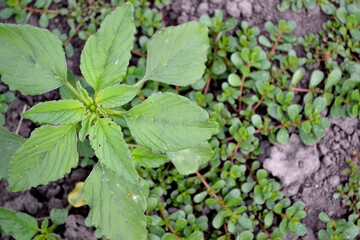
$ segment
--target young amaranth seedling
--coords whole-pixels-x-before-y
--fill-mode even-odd
[[[17,90],[24,94],[33,95],[41,94],[65,85],[77,96],[78,100],[64,100],[41,103],[28,110],[23,116],[33,121],[44,125],[34,130],[29,139],[22,145],[11,159],[9,166],[9,189],[13,191],[25,190],[60,178],[78,164],[77,140],[84,141],[87,135],[99,161],[84,184],[83,198],[90,207],[89,219],[108,239],[146,239],[146,219],[144,213],[147,201],[142,193],[144,182],[139,178],[130,152],[121,132],[121,128],[111,118],[116,116],[124,118],[133,136],[138,143],[155,152],[174,152],[201,144],[218,131],[218,123],[210,122],[207,112],[188,99],[171,93],[157,93],[128,111],[118,108],[135,97],[143,83],[148,80],[183,86],[191,84],[200,79],[204,71],[209,43],[207,28],[201,23],[193,22],[159,31],[151,39],[148,44],[147,66],[144,78],[132,86],[119,84],[125,75],[134,41],[134,32],[133,7],[129,2],[121,6],[107,16],[97,33],[89,38],[82,52],[80,68],[86,80],[95,90],[92,96],[78,83],[75,89],[67,80],[67,71],[65,57],[60,40],[46,30],[26,25],[0,24],[0,72],[3,81],[13,90]],[[81,127],[77,136],[77,127],[81,121]]]

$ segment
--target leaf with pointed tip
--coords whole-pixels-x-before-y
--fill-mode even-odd
[[[84,116],[84,117],[81,124],[82,124],[82,126],[79,132],[79,139],[80,141],[84,141],[87,135],[89,134],[93,120],[95,119],[96,115],[96,114],[91,112]]]
[[[27,214],[21,212],[17,212],[13,210],[4,208],[0,208],[0,226],[3,231],[5,235],[10,235],[16,239],[20,239],[25,240],[32,239],[32,238],[38,231],[38,225],[36,219]]]
[[[20,136],[14,134],[10,132],[6,129],[2,127],[0,127],[0,157],[1,155],[0,164],[0,179],[5,179],[9,176],[8,175],[9,164],[12,157],[21,146],[26,140],[26,139]]]
[[[151,96],[143,102],[130,110],[124,116],[132,134],[138,143],[154,151],[161,152],[169,152],[182,150],[199,144],[209,139],[214,134],[218,133],[218,124],[214,122],[209,122],[209,117],[206,111],[201,108],[187,98],[170,93],[158,93]]]
[[[35,122],[42,124],[60,125],[65,124],[70,124],[78,122],[81,120],[86,111],[84,105],[80,101],[76,100],[62,100],[58,101],[51,101],[38,104],[34,106],[26,112],[22,114],[22,116]]]
[[[133,182],[138,180],[138,175],[130,152],[126,143],[123,138],[123,135],[119,126],[110,119],[102,118],[97,121],[90,131],[89,139],[92,147],[95,151],[96,156],[98,157],[100,162],[117,173],[128,181],[132,181]]]
[[[190,22],[185,24],[160,30],[154,34],[148,44],[148,52],[146,72],[144,79],[154,80],[160,82],[182,86],[185,86],[194,83],[201,78],[205,69],[205,63],[207,60],[207,52],[209,45],[208,30],[203,23],[194,22]]]
[[[142,185],[140,182],[136,183],[131,183],[121,176],[118,175],[101,164],[97,164],[86,181],[83,190],[83,196],[85,201],[90,207],[89,217],[92,223],[109,239],[124,240],[136,239],[137,240],[146,240],[146,219],[144,213],[146,209],[146,200],[142,193]]]
[[[102,106],[104,108],[110,108],[122,106],[130,101],[135,97],[139,90],[139,88],[127,85],[116,85],[111,87],[110,87],[103,90],[99,92],[96,98],[96,102]]]
[[[168,161],[168,157],[166,155],[162,155],[157,153],[154,153],[147,149],[142,147],[136,147],[138,148],[131,149],[131,153],[134,159],[135,163],[147,168],[156,168],[161,166]]]
[[[208,142],[206,142],[197,146],[187,149],[176,152],[170,152],[166,154],[170,157],[169,158],[174,164],[179,173],[183,175],[187,175],[192,174],[199,170],[200,166],[206,163],[211,160],[214,156],[214,152]]]
[[[24,190],[62,178],[65,174],[70,172],[71,168],[76,167],[78,160],[78,154],[76,149],[77,143],[77,138],[75,129],[75,125],[65,125],[61,126],[43,126],[34,130],[28,140],[15,154],[10,163],[8,180],[9,182],[9,190],[16,191]]]
[[[17,90],[24,94],[31,95],[43,94],[59,87],[67,80],[67,67],[61,41],[48,30],[26,25],[0,24],[0,73],[2,81],[8,85],[13,92]]]
[[[135,29],[133,14],[133,6],[129,3],[125,3],[109,14],[102,23],[97,33],[91,36],[86,43],[81,56],[81,62],[80,67],[83,74],[88,83],[96,90],[101,90],[120,82],[123,77],[125,76],[127,67],[131,56],[131,51],[133,46]]]

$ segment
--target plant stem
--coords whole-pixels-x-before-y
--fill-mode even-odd
[[[110,109],[106,109],[104,110],[107,114],[116,115],[123,115],[127,112],[126,111],[116,110]]]
[[[135,50],[131,50],[131,53],[140,57],[146,57],[147,55],[148,54],[142,53],[141,53]]]
[[[239,101],[238,99],[239,105],[238,109],[239,115],[242,107],[242,99],[243,89],[246,77],[244,74],[242,77],[242,83],[240,88],[240,92]]]
[[[86,102],[75,88],[67,81],[63,81],[68,88],[76,95],[79,99],[80,100],[84,103],[86,104]]]
[[[168,220],[163,210],[163,209],[162,205],[159,209],[161,215],[166,225],[169,229],[177,238],[181,240],[181,238],[172,227],[167,221]],[[161,200],[159,197],[159,201],[161,202]]]
[[[215,194],[213,190],[206,181],[199,171],[197,171],[196,174],[200,179],[204,185],[208,190],[210,193],[218,202],[222,207],[222,208],[226,210],[228,209],[227,207],[219,197]]]
[[[146,76],[144,76],[144,78],[140,80],[140,81],[133,85],[133,87],[138,87],[146,81],[148,80]]]
[[[20,117],[21,115],[20,120],[18,124],[17,128],[15,132],[16,135],[18,135],[19,131],[23,121],[23,117],[21,114]],[[24,113],[26,111],[27,107],[26,103],[23,108],[22,113]]]

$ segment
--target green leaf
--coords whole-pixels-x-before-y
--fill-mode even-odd
[[[31,95],[36,95],[44,93],[60,87],[67,78],[67,67],[61,41],[48,30],[38,28],[28,25],[22,25],[0,24],[0,73],[3,82],[7,84],[13,92],[17,90],[24,94]]]
[[[297,117],[298,117],[300,112],[300,108],[299,106],[294,104],[295,105],[290,105],[288,108],[287,112],[291,121],[295,121]]]
[[[47,15],[46,14],[42,14],[39,20],[39,26],[43,28],[44,28],[48,27],[49,23],[49,19]]]
[[[188,238],[188,240],[204,240],[204,233],[199,231],[195,231],[197,232],[193,232]]]
[[[254,238],[254,236],[252,232],[248,231],[244,231],[240,233],[236,239],[237,240],[253,240]]]
[[[274,215],[272,211],[271,211],[267,213],[264,219],[265,227],[270,227],[273,223]]]
[[[278,142],[282,144],[286,144],[288,142],[289,138],[289,134],[286,128],[281,128],[277,133],[277,134],[276,138]]]
[[[131,153],[136,164],[138,164],[141,166],[148,168],[155,168],[159,167],[163,165],[168,161],[168,157],[166,155],[162,155],[157,153],[154,153],[149,150],[145,148],[140,147],[136,147],[138,148],[131,149]]]
[[[76,150],[77,138],[74,124],[55,127],[53,126],[43,126],[34,130],[25,144],[17,151],[10,164],[8,182],[9,180],[9,189],[13,191],[18,191],[27,189],[56,180],[63,177],[65,173],[69,173],[71,169],[77,165],[78,161],[78,154]]]
[[[84,141],[86,137],[89,133],[92,125],[93,120],[95,119],[96,115],[95,113],[89,113],[83,117],[81,124],[82,126],[79,132],[79,139],[80,141]]]
[[[229,84],[234,87],[238,87],[242,85],[242,81],[240,77],[236,74],[235,73],[231,73],[230,75],[229,73],[228,80]]]
[[[271,48],[272,46],[272,45],[269,39],[262,35],[259,37],[259,43],[266,47]]]
[[[81,120],[86,111],[84,105],[80,102],[76,100],[62,100],[58,101],[51,101],[38,104],[34,106],[26,112],[22,114],[22,116],[35,122],[42,124],[60,125],[65,124],[70,124],[78,122]]]
[[[134,239],[145,240],[147,232],[146,229],[146,219],[144,213],[146,209],[146,200],[142,193],[142,183],[131,183],[121,176],[119,176],[101,164],[97,164],[86,181],[84,186],[83,193],[84,200],[90,207],[89,218],[95,227],[99,228],[103,234],[109,239],[124,240]]]
[[[133,46],[135,29],[133,19],[133,6],[129,3],[125,3],[109,14],[102,23],[97,33],[91,36],[86,43],[81,56],[81,62],[80,67],[83,74],[88,83],[96,90],[101,90],[120,82],[125,75],[126,71],[131,55],[131,50]]]
[[[175,235],[170,233],[166,233],[161,239],[162,240],[179,240]]]
[[[9,176],[8,175],[9,164],[12,157],[21,146],[26,140],[26,139],[20,136],[14,134],[10,132],[6,129],[2,127],[0,127],[0,157],[1,155],[0,164],[0,179],[5,179]]]
[[[325,84],[325,90],[329,90],[329,89],[337,84],[340,80],[342,76],[342,72],[341,69],[337,68],[335,68],[329,75]]]
[[[5,235],[10,235],[16,239],[27,240],[32,238],[38,231],[38,225],[36,219],[27,214],[19,212],[4,208],[0,208],[0,226]]]
[[[171,152],[167,153],[167,154],[169,158],[173,163],[180,174],[184,175],[188,175],[194,173],[199,170],[199,167],[211,160],[214,156],[214,152],[208,142],[206,142],[197,146],[187,149],[176,152]]]
[[[53,223],[57,225],[61,225],[65,223],[68,216],[68,210],[66,209],[62,209],[53,208],[50,212],[50,218]]]
[[[252,123],[256,128],[260,129],[263,123],[261,117],[257,114],[256,114],[252,116],[251,119]]]
[[[146,100],[137,106],[131,109],[128,113],[124,115],[133,136],[138,143],[154,151],[166,152],[182,150],[199,144],[205,141],[218,132],[218,124],[213,122],[209,122],[209,118],[207,112],[188,99],[171,93],[159,93],[151,96]]]
[[[1,10],[0,13],[0,18],[5,19],[9,19],[12,15],[13,17],[14,11],[14,9],[12,8],[5,8]]]
[[[323,81],[324,77],[324,73],[322,71],[316,70],[312,73],[310,80],[309,88],[312,89],[314,88]]]
[[[102,118],[97,121],[95,125],[91,128],[89,137],[91,145],[94,150],[96,155],[99,159],[99,161],[107,167],[126,179],[127,181],[131,181],[133,182],[138,180],[138,175],[135,169],[135,166],[130,152],[126,143],[123,138],[123,134],[122,134],[121,129],[117,124],[106,118]]]
[[[305,130],[301,127],[299,127],[299,134],[301,139],[305,145],[309,146],[314,145],[317,141],[317,137],[311,132],[309,133],[305,132]]]
[[[201,78],[205,69],[205,63],[207,60],[207,52],[209,45],[208,30],[203,23],[194,22],[190,22],[185,24],[174,27],[170,27],[163,30],[157,31],[148,43],[148,52],[146,72],[144,79],[148,80],[149,79],[165,83],[183,86],[189,85],[194,83]]]
[[[98,93],[96,97],[95,101],[104,108],[110,108],[122,106],[130,101],[136,96],[139,91],[139,88],[131,86],[125,85],[116,85],[111,87],[110,87],[103,90]]]
[[[327,223],[331,221],[331,220],[327,214],[323,212],[321,212],[318,217],[320,218],[318,219],[325,223]]]
[[[313,106],[315,110],[317,110],[318,113],[321,113],[326,107],[326,101],[324,97],[318,97],[314,99]]]
[[[301,80],[305,72],[305,70],[303,69],[298,69],[294,74],[291,81],[291,85],[294,86]]]

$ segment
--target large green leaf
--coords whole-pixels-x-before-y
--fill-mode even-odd
[[[22,25],[0,24],[0,73],[2,81],[8,85],[12,91],[18,90],[24,94],[31,95],[41,94],[60,87],[67,78],[67,67],[61,41],[57,37],[47,30],[38,28],[28,25]]]
[[[86,181],[84,187],[83,192],[84,200],[90,207],[89,217],[91,221],[109,239],[124,240],[146,240],[146,219],[144,215],[146,207],[146,200],[142,193],[142,183],[132,183],[127,181],[122,177],[118,175],[101,164],[97,164]]]
[[[168,157],[166,155],[162,155],[158,153],[151,152],[151,151],[145,148],[141,147],[138,147],[131,150],[131,153],[134,159],[135,163],[147,168],[156,168],[161,166],[168,161]]]
[[[102,23],[98,32],[90,37],[86,43],[81,56],[81,63],[80,68],[85,78],[93,88],[100,90],[120,82],[126,73],[126,71],[131,55],[131,50],[133,46],[135,30],[133,16],[133,6],[129,3],[125,3],[109,14]]]
[[[124,116],[127,122],[132,134],[138,143],[154,151],[166,152],[177,151],[195,146],[205,141],[218,131],[218,124],[213,122],[209,122],[209,117],[206,111],[201,108],[187,98],[170,93],[159,93],[151,96],[146,100],[132,109]]]
[[[192,84],[201,78],[205,68],[205,63],[207,60],[207,52],[209,45],[208,30],[203,23],[194,22],[190,22],[185,24],[174,27],[170,27],[156,32],[149,42],[148,47],[148,52],[146,73],[144,79],[148,79],[166,83],[183,86]]]
[[[96,98],[96,102],[102,106],[104,108],[109,108],[121,106],[127,103],[133,99],[135,97],[139,90],[139,88],[131,86],[125,85],[116,85],[111,87],[110,87],[103,90],[99,92]]]
[[[22,116],[40,124],[50,124],[55,125],[68,124],[75,123],[81,120],[84,115],[86,111],[85,107],[80,101],[74,100],[62,100],[58,101],[51,101],[38,104],[33,107],[26,112],[22,114]]]
[[[27,214],[4,208],[0,208],[0,226],[6,235],[10,235],[16,239],[27,240],[32,238],[38,231],[38,225],[36,219]]]
[[[214,156],[214,153],[211,147],[208,142],[206,142],[197,146],[187,149],[176,152],[170,152],[166,154],[170,157],[169,158],[174,164],[179,173],[183,175],[187,175],[192,174],[199,170],[199,167],[204,164],[211,160]]]
[[[126,143],[123,138],[123,135],[119,126],[110,119],[102,118],[97,121],[95,125],[91,128],[89,136],[91,145],[94,150],[96,155],[103,164],[123,177],[128,181],[138,181],[138,175],[130,152]]]
[[[78,154],[76,148],[77,142],[77,138],[75,129],[75,125],[66,125],[62,126],[43,126],[34,130],[27,141],[15,154],[10,163],[8,180],[9,182],[9,190],[16,191],[24,190],[59,179],[64,176],[64,174],[69,173],[71,169],[77,165],[78,161]]]
[[[26,139],[20,136],[14,134],[2,127],[0,127],[0,157],[1,155],[0,162],[0,179],[6,179],[8,175],[9,164],[12,157],[21,146],[26,140]]]

